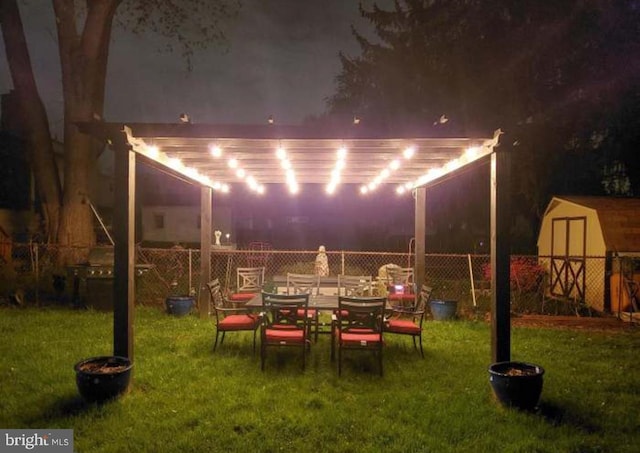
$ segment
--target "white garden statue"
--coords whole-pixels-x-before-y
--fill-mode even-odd
[[[221,244],[220,239],[222,235],[222,232],[219,230],[215,230],[214,232],[215,240],[215,244],[216,246],[220,246]]]
[[[329,276],[329,271],[328,258],[326,254],[325,248],[322,244],[319,248],[318,253],[315,260],[315,274],[321,276]]]

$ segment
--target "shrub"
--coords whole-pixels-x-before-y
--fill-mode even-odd
[[[511,259],[510,266],[510,282],[511,290],[520,294],[523,293],[536,292],[540,286],[546,273],[546,269],[538,263],[536,258],[516,257]],[[487,262],[482,268],[484,279],[491,280],[491,266]]]

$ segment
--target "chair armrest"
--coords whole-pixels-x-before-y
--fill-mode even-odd
[[[405,308],[396,306],[391,308],[391,313],[394,314],[398,314],[413,315],[419,312],[417,312],[417,311],[412,308],[409,307]]]
[[[244,308],[226,307],[214,307],[215,310],[222,313],[227,314],[246,314],[251,312],[248,309]]]

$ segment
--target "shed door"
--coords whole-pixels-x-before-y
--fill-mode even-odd
[[[585,262],[586,240],[586,217],[552,218],[551,248],[550,291],[551,295],[562,298],[584,301],[585,287]]]

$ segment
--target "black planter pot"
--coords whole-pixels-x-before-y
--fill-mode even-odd
[[[128,358],[117,356],[103,356],[89,358],[78,362],[74,367],[76,374],[76,381],[79,392],[86,401],[100,403],[113,399],[125,392],[129,385],[133,365]]]
[[[506,407],[513,407],[518,409],[530,411],[535,409],[539,401],[543,386],[543,381],[544,369],[538,365],[521,362],[506,361],[492,364],[489,368],[489,377],[493,392],[502,405]]]
[[[195,304],[195,300],[193,296],[168,296],[165,301],[166,308],[168,313],[179,317],[184,316],[189,314]]]

